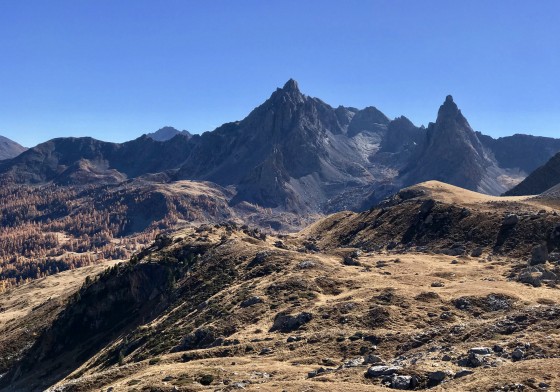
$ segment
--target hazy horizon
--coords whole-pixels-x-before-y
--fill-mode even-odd
[[[555,20],[560,3],[515,1],[452,3],[437,0],[419,3],[400,1],[346,2],[343,7],[336,1],[284,2],[275,4],[250,1],[235,4],[222,1],[194,5],[180,1],[157,3],[148,1],[114,2],[31,1],[3,3],[0,15],[1,50],[5,59],[0,77],[0,134],[29,147],[55,137],[86,136],[120,143],[169,125],[195,134],[212,130],[226,122],[241,120],[289,78],[297,79],[304,94],[319,98],[333,106],[376,107],[391,118],[403,115],[420,126],[436,119],[437,110],[447,94],[451,94],[475,130],[497,137],[521,133],[555,137],[560,135],[560,79],[556,70],[560,68],[560,27]]]

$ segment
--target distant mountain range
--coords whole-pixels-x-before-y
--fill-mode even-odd
[[[319,99],[303,95],[294,80],[290,80],[243,120],[225,124],[213,131],[195,135],[169,127],[122,144],[103,142],[90,138],[58,138],[41,144],[8,161],[0,162],[0,180],[3,184],[52,182],[60,184],[115,183],[138,177],[168,181],[187,179],[208,181],[236,189],[231,204],[247,202],[270,208],[300,213],[325,213],[339,210],[364,208],[405,186],[428,180],[436,180],[490,194],[500,194],[513,187],[560,150],[560,139],[520,135],[494,139],[473,130],[451,97],[447,97],[438,112],[437,119],[426,128],[416,126],[405,117],[390,119],[375,107],[360,109],[341,106],[334,108]]]
[[[3,136],[0,136],[0,160],[10,159],[15,157],[23,152],[28,149],[19,144]]]

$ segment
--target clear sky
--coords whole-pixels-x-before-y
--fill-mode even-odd
[[[225,122],[242,119],[288,79],[297,79],[303,92],[320,98],[329,104],[362,107],[374,105],[391,117],[405,115],[418,125],[434,121],[438,108],[447,94],[452,94],[473,128],[496,137],[520,132],[560,137],[560,1],[476,0],[461,1],[371,0],[290,0],[274,1],[252,0],[149,1],[141,0],[0,0],[0,133],[27,146],[58,136],[91,136],[108,141],[125,141],[167,125],[197,133],[211,130]]]

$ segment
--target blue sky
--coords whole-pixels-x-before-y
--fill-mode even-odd
[[[167,125],[198,133],[244,117],[289,78],[297,79],[303,92],[332,104],[360,107],[374,105],[391,117],[405,115],[418,125],[433,121],[446,95],[451,93],[475,129],[494,136],[525,133],[560,137],[560,1],[476,1],[414,1],[242,0],[236,1],[52,0],[46,1],[0,0],[0,133],[27,146],[58,136],[89,136],[112,141],[125,141]]]

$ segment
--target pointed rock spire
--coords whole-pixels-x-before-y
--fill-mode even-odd
[[[442,116],[455,116],[460,113],[460,111],[457,105],[454,101],[452,96],[451,95],[447,95],[445,100],[444,102],[440,107],[438,113],[438,119]]]
[[[297,81],[293,80],[295,79],[290,78],[284,85],[282,89],[283,90],[287,92],[298,92],[300,91],[299,88]]]
[[[411,168],[407,175],[408,184],[431,180],[438,180],[472,190],[481,190],[485,192],[496,192],[491,189],[483,189],[484,185],[482,180],[487,170],[494,163],[486,156],[482,144],[454,101],[451,95],[448,95],[439,109],[436,122],[429,125],[426,139],[421,151],[410,165]]]

